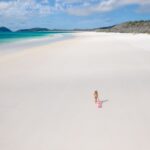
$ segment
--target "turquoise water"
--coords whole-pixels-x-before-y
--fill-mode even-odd
[[[15,51],[27,49],[29,48],[36,47],[49,44],[55,42],[62,40],[64,40],[73,37],[71,32],[10,32],[12,33],[6,32],[0,32],[0,53],[10,52],[14,52]]]
[[[64,32],[0,32],[0,44],[3,43],[5,43],[15,41],[20,39],[24,39],[37,38],[43,37],[45,36],[63,33]]]

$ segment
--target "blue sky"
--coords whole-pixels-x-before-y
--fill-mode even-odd
[[[112,25],[131,20],[150,20],[150,0],[0,0],[0,26],[6,26],[14,30],[23,28],[42,27],[53,28],[51,29],[58,28],[64,29],[81,28],[91,28],[107,26]]]

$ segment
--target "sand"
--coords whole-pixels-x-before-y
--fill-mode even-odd
[[[0,149],[3,150],[150,150],[150,88],[150,35],[138,34],[96,33],[93,32],[89,33],[74,33],[74,38],[64,40],[49,44],[11,53],[0,55]],[[108,99],[103,105],[103,109],[98,109],[94,102],[93,92],[96,88],[99,92],[101,100]]]

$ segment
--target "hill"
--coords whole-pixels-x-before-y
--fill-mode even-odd
[[[96,29],[96,31],[101,32],[113,32],[128,33],[150,33],[150,21],[129,21],[131,22],[126,22],[118,25],[114,25],[114,26],[110,27],[106,28],[108,27]]]
[[[13,32],[11,30],[5,27],[0,27],[0,32]]]
[[[32,28],[30,29],[23,29],[16,31],[19,32],[46,32],[50,30],[46,28]]]

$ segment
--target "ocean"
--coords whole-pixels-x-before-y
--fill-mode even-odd
[[[20,50],[33,47],[38,46],[49,44],[53,42],[65,39],[71,37],[71,34],[68,32],[0,32],[0,53],[3,52],[11,51],[12,52],[18,50]]]
[[[63,32],[0,32],[0,44],[5,43],[11,42],[19,40],[30,39],[40,38],[41,37],[48,36],[56,34],[59,34]]]

